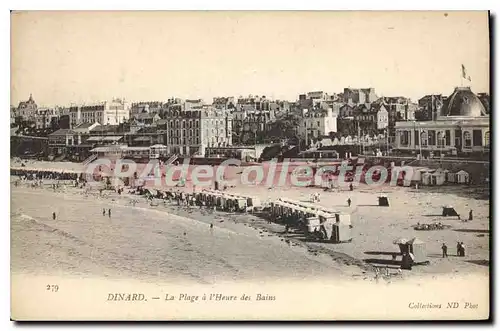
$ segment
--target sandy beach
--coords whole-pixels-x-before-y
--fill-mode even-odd
[[[324,192],[318,188],[275,187],[235,185],[227,191],[255,196],[268,201],[282,197],[307,201],[311,193],[321,192],[320,205],[352,214],[353,240],[349,243],[336,244],[305,241],[299,233],[284,234],[284,225],[270,223],[254,215],[225,213],[161,202],[158,206],[151,206],[142,197],[109,193],[102,197],[97,197],[97,192],[86,196],[81,189],[67,187],[57,193],[48,188],[32,189],[22,185],[12,188],[11,219],[12,253],[12,271],[45,274],[70,274],[139,279],[150,281],[179,280],[198,283],[214,283],[231,280],[258,280],[288,278],[304,278],[331,275],[372,281],[374,277],[374,266],[389,268],[396,279],[429,274],[444,277],[477,273],[487,276],[489,263],[489,201],[474,199],[466,187],[414,188],[386,186],[375,188],[361,185],[351,192],[345,187],[333,192]],[[390,257],[376,253],[398,252],[398,247],[392,242],[399,237],[417,237],[425,242],[430,263],[396,276],[395,267],[383,262]],[[463,222],[455,217],[440,217],[442,205],[453,205],[464,219],[471,208],[474,212],[474,221]],[[416,231],[411,227],[417,223],[442,222],[452,228],[433,231]],[[79,172],[78,164],[33,162],[26,167],[71,168]],[[463,241],[467,248],[466,257],[456,257],[455,246],[458,241]],[[377,196],[382,193],[388,196],[391,207],[377,207]],[[441,246],[444,241],[448,246],[449,258],[441,258]],[[103,208],[112,210],[112,216],[102,215]],[[130,203],[131,198],[140,200],[134,207]],[[352,199],[352,207],[347,207],[346,198]],[[58,215],[55,221],[51,217],[54,210]],[[189,184],[180,190],[192,190]],[[214,223],[214,229],[210,230],[209,223]]]

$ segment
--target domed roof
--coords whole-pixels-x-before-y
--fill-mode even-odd
[[[471,91],[470,87],[457,87],[454,92],[450,95],[445,103],[442,108],[441,116],[450,116],[473,117],[478,117],[487,115],[486,111],[483,105],[477,96]]]

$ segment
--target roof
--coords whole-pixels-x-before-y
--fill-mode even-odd
[[[150,141],[150,138],[149,137],[141,136],[136,138],[132,139],[135,141]]]
[[[74,134],[76,133],[72,130],[68,129],[60,129],[48,135],[49,136],[64,136],[70,134]]]
[[[74,128],[75,129],[85,129],[89,128],[94,125],[97,124],[99,126],[101,125],[98,123],[83,123],[79,125]]]
[[[89,130],[92,132],[112,132],[116,131],[119,127],[119,125],[101,125]]]
[[[486,111],[484,106],[477,96],[473,93],[469,87],[457,87],[454,91],[448,98],[443,107],[442,106],[441,116],[457,116],[474,117],[478,117],[487,115]]]

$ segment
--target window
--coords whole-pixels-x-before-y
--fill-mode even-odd
[[[426,148],[428,141],[428,136],[427,132],[422,132],[421,135],[421,140],[423,148],[425,146]]]
[[[451,135],[450,130],[446,130],[445,133],[445,142],[446,146],[450,146],[451,144]]]
[[[415,145],[418,146],[419,146],[420,142],[418,141],[420,140],[419,137],[419,132],[420,131],[416,130],[414,132],[414,137]]]
[[[464,132],[464,146],[467,147],[471,147],[471,136],[470,132],[466,132],[468,131]]]
[[[490,133],[488,130],[486,133],[485,131],[484,142],[484,146],[489,146],[490,144]]]
[[[400,142],[402,146],[408,146],[409,142],[409,132],[407,131],[402,131],[400,134]]]
[[[437,138],[437,146],[439,147],[443,147],[444,145],[444,140],[445,142],[444,136],[444,132],[440,131],[439,133],[438,131]]]
[[[429,130],[428,133],[428,144],[432,146],[436,145],[436,131],[434,130]]]
[[[482,135],[482,131],[480,130],[473,130],[472,141],[473,139],[473,146],[482,146],[482,140],[483,142]]]
[[[460,148],[461,146],[461,131],[459,130],[455,130],[454,136],[455,138],[455,147]]]

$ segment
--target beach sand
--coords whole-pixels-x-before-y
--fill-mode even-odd
[[[477,273],[487,275],[489,271],[489,200],[474,199],[472,190],[467,187],[412,188],[391,186],[373,187],[358,184],[351,193],[346,186],[333,192],[325,192],[319,188],[300,188],[287,185],[282,187],[261,185],[251,186],[238,183],[226,191],[259,197],[264,201],[284,197],[296,200],[309,200],[311,193],[321,192],[320,205],[351,214],[353,229],[353,242],[338,244],[304,241],[299,233],[284,234],[284,225],[268,222],[253,215],[215,212],[195,207],[181,207],[171,203],[151,207],[142,197],[109,193],[103,198],[97,198],[97,191],[86,197],[80,189],[68,188],[63,192],[55,193],[48,189],[12,188],[11,224],[12,242],[12,270],[21,272],[48,273],[63,272],[110,277],[129,277],[141,279],[178,279],[207,283],[238,279],[264,280],[285,277],[299,279],[331,274],[340,277],[372,280],[374,273],[373,265],[397,269],[388,262],[392,256],[377,253],[399,252],[399,248],[392,242],[399,237],[411,238],[417,237],[425,242],[430,263],[404,272],[402,278],[428,274],[441,276]],[[57,163],[30,161],[26,167],[81,171],[83,165],[63,162]],[[464,220],[472,208],[474,212],[474,221],[463,222],[454,217],[439,217],[443,205],[453,205]],[[436,231],[416,231],[411,227],[417,223],[442,222],[452,228]],[[466,244],[466,257],[455,257],[457,240]],[[388,196],[391,207],[377,207],[377,197],[382,193]],[[444,241],[448,246],[449,258],[441,258],[441,246]],[[235,178],[243,169],[232,166],[230,178]],[[112,217],[102,216],[102,208],[112,208]],[[192,192],[192,184],[188,181],[186,187],[177,189]],[[141,201],[134,207],[128,202],[132,198]],[[59,215],[55,222],[50,218],[53,210]],[[352,199],[351,208],[347,207],[346,198]],[[209,223],[216,225],[210,232]]]

